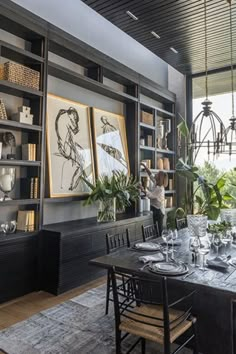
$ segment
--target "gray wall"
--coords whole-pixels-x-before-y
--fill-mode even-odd
[[[92,9],[79,0],[11,0],[25,8],[88,44],[125,65],[140,73],[167,88],[168,82],[168,65],[161,59],[104,18]]]

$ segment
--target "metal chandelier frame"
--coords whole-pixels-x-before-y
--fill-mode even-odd
[[[230,20],[230,38],[231,58],[231,83],[232,103],[232,115],[230,119],[229,120],[230,123],[226,130],[226,148],[224,152],[224,153],[229,154],[230,158],[232,154],[236,154],[236,119],[235,115],[234,98],[234,73],[233,52],[233,41],[232,20],[232,4],[233,0],[226,0],[229,4]]]
[[[207,38],[207,11],[206,0],[204,0],[204,16],[205,38],[205,81],[206,97],[202,104],[203,107],[201,111],[195,118],[192,123],[190,130],[190,137],[189,141],[188,146],[193,156],[194,161],[201,147],[207,149],[208,156],[213,155],[213,158],[217,157],[220,154],[225,151],[226,141],[226,130],[223,122],[219,116],[211,108],[212,102],[208,98],[208,58],[207,47],[208,43]]]

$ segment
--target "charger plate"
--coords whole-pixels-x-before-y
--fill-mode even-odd
[[[182,275],[188,273],[189,269],[187,265],[182,263],[174,262],[159,262],[161,263],[156,263],[149,265],[148,269],[152,272],[158,274],[158,275],[173,276],[177,276]]]

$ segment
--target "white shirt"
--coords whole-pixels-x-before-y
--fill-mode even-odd
[[[156,181],[154,177],[154,176],[151,175],[150,178],[154,185],[154,186],[151,191],[147,191],[146,194],[147,196],[150,200],[150,204],[155,208],[160,209],[163,215],[165,215],[165,190],[164,186],[160,186],[156,185]]]

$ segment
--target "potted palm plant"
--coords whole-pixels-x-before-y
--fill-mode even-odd
[[[132,202],[134,202],[138,199],[139,195],[139,183],[132,175],[128,176],[122,171],[113,171],[112,177],[104,176],[100,176],[96,179],[95,184],[91,183],[83,177],[83,179],[88,186],[91,190],[87,200],[85,201],[85,205],[90,205],[95,202],[99,202],[98,209],[97,218],[98,222],[107,222],[116,220],[116,211],[124,211],[126,207],[130,206]]]

